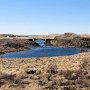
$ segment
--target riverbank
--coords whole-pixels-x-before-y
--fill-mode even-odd
[[[49,45],[56,47],[62,47],[69,48],[67,47],[81,48],[87,48],[88,50],[85,49],[85,52],[86,51],[90,51],[90,39],[89,35],[83,36],[85,35],[79,35],[72,33],[63,33],[65,34],[52,35],[44,36],[46,35],[27,36],[22,36],[8,35],[8,34],[3,36],[2,34],[1,36],[2,38],[0,40],[0,51],[1,55],[3,53],[12,52],[24,50],[28,48],[28,47],[30,48],[38,46],[38,44],[33,41],[33,39],[40,40],[38,39],[42,40],[46,40],[45,45],[51,46]],[[84,49],[83,50],[81,51],[84,51]]]
[[[29,48],[30,50],[30,48],[38,46],[38,44],[34,42],[27,39],[0,39],[0,54],[3,54],[9,52],[21,51]]]
[[[82,48],[90,48],[90,37],[86,36],[88,37],[86,37],[73,33],[64,33],[64,34],[57,36],[52,40],[48,40],[47,43],[49,45],[51,45],[59,47],[69,47]]]
[[[39,58],[16,58],[12,59],[8,58],[3,58],[5,59],[0,58],[0,90],[90,90],[90,52],[86,52],[88,53],[82,53],[74,55],[68,56],[51,57]]]

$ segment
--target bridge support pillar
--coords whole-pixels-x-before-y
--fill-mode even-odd
[[[35,39],[32,40],[35,41]]]

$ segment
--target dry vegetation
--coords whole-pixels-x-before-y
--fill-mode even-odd
[[[8,58],[0,58],[0,90],[90,90],[90,52],[86,52],[88,53],[82,53],[70,56],[59,57],[55,57],[37,58],[16,58],[12,59]],[[1,39],[0,42],[0,51],[1,53],[5,52],[9,52],[14,51],[21,50],[25,49],[29,45],[33,46],[36,45],[36,44],[27,40],[5,40]],[[81,36],[84,37],[84,36],[85,35]]]
[[[90,38],[90,34],[81,34],[80,36],[82,37],[89,38]]]
[[[83,36],[85,35],[80,36],[82,35],[78,35],[74,33],[65,33],[59,36],[57,36],[52,40],[48,40],[47,43],[49,45],[53,45],[59,47],[76,47],[83,48],[81,47],[90,48],[90,37],[89,36],[85,37]]]
[[[4,53],[9,52],[18,51],[22,50],[33,47],[39,45],[34,42],[29,40],[23,39],[0,39],[0,53]]]
[[[23,59],[25,58],[17,59],[0,59],[0,90],[90,90],[90,52],[86,53],[83,53],[75,55],[62,57],[55,57],[37,58],[29,58]]]

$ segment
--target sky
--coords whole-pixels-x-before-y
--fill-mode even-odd
[[[60,34],[68,32],[71,32],[79,34],[90,34],[90,0],[0,0],[0,33],[3,34],[10,34],[27,35],[43,35],[50,34]]]

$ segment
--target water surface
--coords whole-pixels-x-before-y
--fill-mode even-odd
[[[36,57],[43,57],[56,56],[63,56],[76,54],[80,52],[80,50],[75,48],[62,48],[48,47],[36,47],[38,48],[34,48],[22,51],[16,52],[12,52],[4,54],[0,56],[2,58],[23,58]]]
[[[0,54],[0,58],[25,58],[38,57],[44,57],[57,56],[64,56],[71,55],[75,54],[80,53],[80,49],[76,48],[59,48],[55,47],[45,46],[44,42],[45,44],[45,41],[42,41],[38,40],[35,42],[38,42],[41,47],[37,47],[30,49],[22,51],[16,52],[12,52],[1,55]]]

